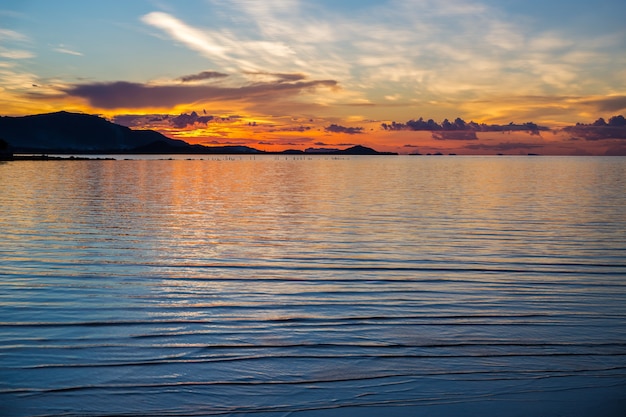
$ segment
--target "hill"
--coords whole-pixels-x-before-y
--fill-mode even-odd
[[[0,137],[9,145],[4,147],[16,154],[248,154],[269,153],[247,146],[214,146],[192,145],[180,140],[171,139],[153,130],[133,130],[127,127],[110,122],[99,116],[61,111],[53,113],[16,117],[0,116]],[[378,152],[373,149],[359,145],[343,150],[330,150],[317,153],[351,155],[386,155],[391,153]],[[302,151],[285,151],[284,153],[302,153]]]
[[[0,117],[0,135],[12,148],[14,153],[65,153],[78,152],[91,153],[122,152],[131,151],[138,147],[161,141],[167,143],[173,147],[184,147],[189,145],[185,142],[171,139],[157,132],[148,130],[132,130],[126,127],[112,123],[98,116],[61,111],[60,112],[19,117]]]

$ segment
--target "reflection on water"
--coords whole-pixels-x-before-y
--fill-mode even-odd
[[[339,160],[325,157],[247,156],[214,160],[18,161],[0,165],[0,228],[0,415],[212,415],[217,414],[294,415],[377,415],[387,406],[394,415],[522,414],[622,415],[626,407],[626,261],[626,162],[625,158],[423,157],[352,157]]]

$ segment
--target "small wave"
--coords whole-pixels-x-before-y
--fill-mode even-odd
[[[459,371],[449,370],[441,371],[384,373],[376,375],[360,375],[330,378],[308,378],[288,380],[244,380],[183,381],[154,383],[142,383],[96,384],[69,386],[49,388],[19,388],[0,390],[0,393],[12,393],[39,394],[78,391],[101,390],[138,390],[189,387],[216,386],[268,386],[285,385],[289,386],[298,385],[333,384],[348,382],[381,380],[397,378],[419,378],[437,376],[500,375],[505,375],[504,379],[525,379],[548,378],[556,376],[563,377],[581,375],[591,373],[599,373],[626,370],[626,366],[622,367],[587,368],[572,370],[553,370],[539,369],[527,370],[481,370]]]
[[[207,324],[214,323],[256,323],[260,325],[264,323],[323,323],[337,325],[344,323],[371,322],[392,322],[397,325],[404,325],[443,326],[447,325],[462,326],[471,326],[475,325],[488,326],[535,325],[542,325],[537,319],[565,318],[569,316],[579,318],[592,318],[593,316],[581,314],[538,314],[500,315],[421,315],[385,316],[379,315],[336,317],[306,317],[300,316],[257,319],[258,318],[222,317],[218,320],[204,319],[165,319],[143,320],[126,320],[43,322],[0,322],[0,327],[114,327],[137,326],[172,325]],[[622,317],[615,314],[616,319]]]
[[[497,273],[502,274],[539,274],[570,275],[574,274],[595,275],[613,275],[626,272],[626,265],[617,264],[524,264],[517,267],[495,265],[490,267],[457,267],[435,266],[369,265],[365,266],[328,264],[319,266],[310,264],[295,265],[257,264],[246,263],[242,264],[228,264],[224,263],[206,264],[160,264],[139,264],[133,266],[164,268],[204,269],[211,270],[217,269],[256,270],[260,271],[269,270],[302,272],[303,271],[312,271],[316,272],[325,271],[368,272],[399,272],[464,273],[489,274]],[[554,267],[570,267],[558,269]],[[348,278],[347,281],[355,281]]]

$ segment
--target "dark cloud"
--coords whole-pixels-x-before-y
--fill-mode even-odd
[[[600,99],[586,100],[581,103],[586,104],[596,107],[599,111],[608,112],[617,112],[626,109],[626,96],[614,96]]]
[[[228,77],[230,75],[214,71],[204,71],[199,73],[195,74],[188,75],[180,77],[179,80],[183,82],[188,82],[206,80],[211,79]]]
[[[68,95],[87,99],[92,106],[107,109],[126,108],[172,107],[181,104],[186,104],[206,100],[237,101],[253,100],[258,101],[264,100],[268,101],[291,95],[295,95],[305,90],[321,87],[337,87],[337,82],[333,80],[316,80],[289,83],[283,82],[260,83],[238,87],[222,87],[210,85],[173,85],[155,86],[121,81],[108,83],[76,84],[65,88],[64,92]]]
[[[542,131],[546,131],[550,130],[548,127],[540,126],[532,122],[520,124],[516,124],[512,122],[506,125],[490,124],[481,124],[473,122],[465,122],[462,118],[457,118],[451,123],[447,118],[440,124],[431,119],[425,120],[421,117],[416,120],[410,120],[405,123],[398,123],[394,121],[390,123],[382,123],[381,126],[384,130],[405,130],[420,131],[443,132],[463,131],[476,132],[500,132],[523,131],[538,135]],[[477,139],[468,135],[464,137],[459,136],[459,139]],[[446,134],[436,139],[445,139]]]
[[[188,126],[192,126],[197,123],[204,124],[214,120],[214,116],[207,115],[199,116],[195,111],[190,114],[183,113],[177,116],[173,116],[168,114],[158,114],[136,115],[129,114],[121,115],[117,115],[112,118],[112,122],[129,127],[143,127],[147,125],[159,125],[162,127],[173,127],[182,129]]]
[[[468,145],[464,147],[465,149],[478,150],[504,151],[508,151],[522,149],[531,149],[542,148],[543,146],[542,144],[538,144],[518,142],[505,142],[497,144],[483,144],[485,143]]]
[[[591,124],[576,124],[576,125],[563,128],[562,131],[568,134],[573,140],[582,139],[591,141],[609,139],[626,139],[626,119],[621,115],[611,117],[607,123],[603,118],[600,118]]]
[[[172,126],[170,121],[174,116],[167,114],[119,114],[121,115],[116,115],[110,120],[114,123],[129,127],[140,127],[142,128],[149,125],[153,125]]]
[[[180,128],[184,128],[188,126],[192,126],[196,124],[196,123],[205,124],[214,119],[214,116],[199,116],[195,111],[190,114],[183,113],[171,119],[170,118],[170,122],[173,127]]]
[[[133,127],[140,126],[144,125],[146,121],[153,117],[146,115],[142,115],[124,114],[122,115],[117,115],[113,117],[111,121],[114,123],[128,127]]]
[[[335,124],[332,124],[324,128],[328,132],[339,133],[354,134],[358,134],[362,133],[363,129],[363,127],[346,127]]]

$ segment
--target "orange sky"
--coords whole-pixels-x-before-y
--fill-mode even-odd
[[[626,31],[618,12],[623,6],[616,0],[581,1],[467,1],[395,0],[329,1],[280,0],[227,2],[207,1],[172,2],[166,1],[54,2],[36,1],[10,2],[0,6],[0,103],[2,115],[25,115],[67,110],[101,115],[132,128],[153,128],[171,137],[208,145],[241,144],[268,151],[317,147],[343,148],[356,144],[399,153],[518,154],[596,155],[625,153],[626,134],[615,126],[590,132],[562,128],[626,113]],[[422,117],[442,124],[444,119],[502,125],[532,122],[549,129],[538,132],[501,132],[479,131],[472,135],[438,135],[431,132],[401,129],[385,130],[382,124],[403,123]]]

